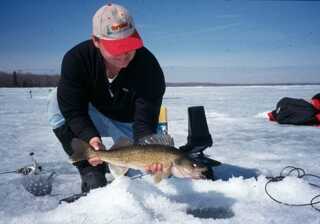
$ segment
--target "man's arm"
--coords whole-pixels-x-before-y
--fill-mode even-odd
[[[135,109],[133,129],[134,139],[135,142],[138,142],[140,138],[156,133],[161,105],[162,103],[163,96],[165,92],[165,81],[162,69],[154,56],[150,52],[146,50],[147,57],[142,59],[140,66],[142,66],[143,74],[138,82],[140,84],[137,89],[137,98],[135,104]],[[145,171],[155,174],[156,173],[161,173],[163,170],[163,164],[159,164],[155,163],[145,167]]]
[[[162,102],[162,97],[152,101],[147,99],[141,98],[136,99],[136,103],[133,128],[134,136],[134,141],[136,142],[143,137],[156,133],[161,104]]]
[[[135,68],[139,71],[139,75],[135,81],[136,82],[135,86],[136,96],[137,96],[135,104],[134,120],[133,129],[134,139],[136,143],[140,138],[156,133],[156,132],[161,105],[166,86],[165,85],[165,80],[163,72],[157,60],[151,52],[147,48],[143,48],[137,51],[135,61]]]
[[[105,149],[100,136],[93,123],[88,113],[88,104],[89,100],[88,95],[88,89],[87,84],[88,82],[85,77],[86,70],[83,66],[80,59],[68,52],[65,56],[62,63],[61,76],[58,87],[58,101],[61,112],[66,119],[66,123],[70,128],[75,135],[81,139],[87,142],[96,150]],[[98,157],[94,157],[87,160],[91,165],[95,166],[103,162]]]
[[[88,114],[88,104],[89,100],[87,83],[86,76],[86,69],[81,61],[77,56],[72,54],[73,53],[68,52],[65,56],[62,63],[61,74],[61,78],[58,85],[58,101],[61,112],[66,120],[66,124],[70,127],[73,133],[78,137],[87,142],[89,142],[91,138],[100,136]]]

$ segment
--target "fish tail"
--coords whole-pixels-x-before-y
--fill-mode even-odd
[[[95,155],[95,152],[89,144],[82,140],[78,138],[73,138],[71,144],[71,148],[72,146],[73,153],[70,157],[72,163],[78,162],[83,160],[87,160]]]

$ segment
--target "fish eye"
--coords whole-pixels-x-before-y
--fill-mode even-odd
[[[191,165],[195,168],[199,166],[195,163],[194,163]]]

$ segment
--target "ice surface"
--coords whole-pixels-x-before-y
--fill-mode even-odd
[[[54,170],[57,174],[53,182],[52,196],[36,197],[25,191],[21,183],[22,177],[17,174],[0,174],[0,224],[13,223],[62,223],[66,224],[81,223],[189,223],[253,223],[257,224],[270,223],[293,224],[291,223],[320,224],[320,214],[310,207],[289,207],[275,203],[263,192],[266,181],[265,175],[278,175],[282,168],[288,165],[304,168],[308,173],[320,175],[320,147],[319,128],[315,127],[280,126],[267,120],[266,113],[274,108],[278,100],[283,96],[308,99],[319,92],[320,86],[247,86],[235,87],[173,87],[167,88],[163,104],[168,108],[169,132],[174,138],[177,146],[185,144],[188,131],[187,107],[204,105],[210,131],[214,141],[213,147],[204,151],[211,157],[224,163],[221,167],[216,168],[215,172],[219,180],[213,182],[204,180],[194,181],[170,178],[155,186],[150,176],[132,180],[126,177],[120,178],[105,187],[93,191],[88,195],[71,204],[58,204],[59,199],[80,191],[80,180],[76,170],[69,162],[48,124],[46,115],[48,88],[32,88],[32,98],[30,98],[29,89],[18,89],[0,88],[0,158],[1,163],[0,172],[16,169],[31,163],[28,153],[33,152],[45,170]],[[309,185],[307,181],[293,177],[289,177],[270,186],[270,191],[276,197],[288,203],[308,203],[320,190]],[[110,139],[103,139],[107,144],[111,144]]]

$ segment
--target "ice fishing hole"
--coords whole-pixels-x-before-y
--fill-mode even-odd
[[[230,218],[234,216],[234,215],[233,211],[229,208],[223,207],[214,207],[210,208],[188,208],[187,210],[187,214],[190,214],[197,218],[210,219],[210,218],[217,219],[221,219]]]

